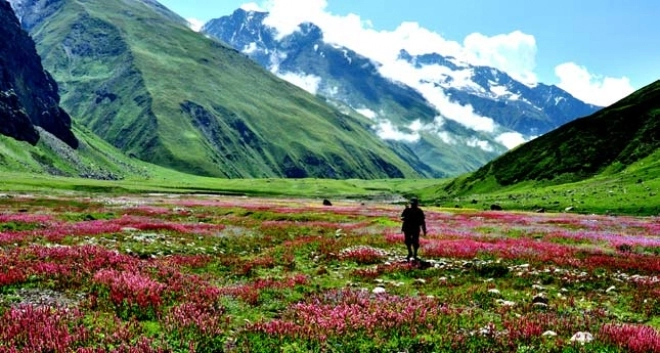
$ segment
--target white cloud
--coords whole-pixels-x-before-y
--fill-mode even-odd
[[[284,72],[286,73],[277,72],[276,74],[281,78],[307,91],[312,94],[316,95],[321,82],[321,78],[317,76],[313,75],[309,75],[302,73]]]
[[[533,72],[535,67],[536,43],[534,36],[517,31],[490,37],[477,33],[467,36],[462,43],[445,39],[439,34],[422,27],[417,22],[403,22],[393,31],[379,31],[374,29],[370,21],[352,13],[344,16],[336,15],[326,11],[328,0],[268,0],[264,6],[271,14],[265,21],[266,25],[276,28],[280,37],[290,34],[298,29],[298,25],[304,22],[313,22],[324,31],[324,37],[327,42],[341,45],[382,63],[395,60],[402,48],[414,55],[434,53],[455,57],[465,62],[496,67],[525,82],[533,83],[537,80]]]
[[[475,113],[471,105],[461,105],[453,102],[439,89],[430,83],[416,82],[418,83],[407,82],[410,86],[415,88],[440,112],[449,119],[456,121],[469,128],[479,131],[487,132],[491,133],[495,131],[497,127],[496,123],[490,118],[481,116]]]
[[[383,120],[378,123],[376,130],[377,135],[381,138],[385,140],[390,140],[411,142],[415,142],[420,139],[420,135],[418,132],[408,133],[403,132],[393,125],[389,120]]]
[[[467,54],[467,61],[483,65],[494,67],[506,72],[514,78],[524,83],[533,84],[537,82],[537,78],[534,73],[537,50],[535,37],[518,31],[515,31],[508,34],[502,34],[491,37],[485,36],[479,33],[473,33],[466,37],[463,44]]]
[[[627,77],[616,78],[599,76],[590,73],[586,68],[570,62],[556,66],[555,73],[559,78],[560,82],[557,86],[565,90],[570,93],[575,97],[586,102],[600,106],[608,106],[634,92],[634,89]]]
[[[198,32],[200,31],[204,24],[204,22],[198,19],[194,18],[189,18],[185,19],[187,20],[189,26],[193,31]]]
[[[324,12],[327,5],[327,0],[270,0],[265,2],[265,7],[268,11],[269,15],[264,22],[266,25],[277,28],[279,39],[296,31],[301,23],[308,22],[312,22],[318,25],[319,19],[332,16]]]
[[[372,110],[365,108],[361,108],[363,109],[356,109],[357,112],[366,117],[370,119],[374,119],[377,117],[377,113]]]
[[[389,120],[376,118],[375,125],[375,129],[378,136],[385,140],[389,140],[402,141],[411,143],[418,142],[423,134],[435,134],[445,143],[451,145],[463,144],[469,147],[475,148],[479,148],[487,152],[495,152],[495,147],[488,141],[482,140],[475,137],[466,137],[456,136],[449,132],[443,129],[445,121],[441,116],[437,116],[432,123],[424,123],[418,118],[403,128],[396,126]]]
[[[258,12],[265,12],[267,11],[256,3],[255,2],[251,2],[249,3],[245,3],[239,7],[245,11],[251,12],[249,11]]]
[[[425,129],[425,125],[423,124],[421,120],[418,119],[414,121],[409,125],[409,129],[416,132],[422,131]]]
[[[474,137],[469,139],[465,142],[467,146],[472,147],[477,147],[485,151],[489,152],[493,152],[494,148],[492,147],[488,141],[480,140]]]
[[[503,133],[497,136],[495,140],[509,149],[512,149],[528,141],[522,134],[515,132],[509,132],[507,133]]]

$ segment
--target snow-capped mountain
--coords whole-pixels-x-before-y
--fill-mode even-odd
[[[420,70],[431,66],[442,67],[447,69],[439,75],[428,80],[441,89],[455,101],[463,105],[471,105],[478,114],[492,118],[499,124],[512,129],[524,135],[531,136],[543,134],[579,117],[588,115],[596,111],[600,107],[585,103],[575,98],[567,92],[553,85],[538,84],[530,86],[517,81],[506,73],[493,68],[482,66],[475,66],[463,63],[451,57],[445,57],[437,53],[412,56],[403,49],[398,57],[410,63]]]
[[[268,13],[238,9],[231,15],[212,20],[205,24],[201,31],[231,45],[280,77],[335,104],[355,111],[370,119],[374,130],[382,138],[395,143],[405,143],[427,164],[436,170],[436,175],[453,175],[472,170],[519,143],[549,131],[573,119],[590,114],[599,108],[580,101],[558,87],[539,84],[531,86],[517,81],[502,71],[492,68],[472,65],[436,53],[414,56],[402,49],[393,68],[363,56],[348,48],[326,42],[322,29],[312,23],[302,23],[294,33],[280,37],[275,29],[266,25]]]

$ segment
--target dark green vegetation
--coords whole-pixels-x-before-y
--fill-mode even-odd
[[[302,90],[279,79],[231,48],[193,32],[175,15],[147,1],[84,1],[62,0],[50,1],[34,0],[20,5],[18,14],[34,39],[45,66],[59,82],[62,93],[62,105],[79,122],[127,154],[150,162],[193,174],[224,177],[276,177],[373,178],[422,176],[410,166],[421,164],[402,146],[395,152],[371,132],[367,120],[343,114]]]

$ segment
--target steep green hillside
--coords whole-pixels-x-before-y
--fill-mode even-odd
[[[569,123],[556,130],[523,145],[493,161],[467,177],[457,179],[445,188],[451,193],[459,193],[469,190],[486,191],[527,181],[543,181],[554,184],[559,184],[583,180],[599,175],[609,175],[622,171],[634,163],[652,155],[660,149],[660,81],[656,81],[615,104],[592,115]]]
[[[405,161],[369,131],[369,122],[345,115],[304,91],[275,77],[236,51],[190,30],[172,14],[148,1],[118,0],[97,1],[67,0],[28,0],[19,11],[19,16],[36,41],[45,66],[59,82],[64,106],[74,118],[129,155],[157,164],[195,174],[225,177],[304,177],[349,178],[411,177],[420,175]]]
[[[118,150],[85,128],[74,125],[73,130],[79,142],[77,149],[73,149],[56,137],[43,129],[37,127],[40,137],[39,142],[34,145],[5,136],[0,135],[0,171],[5,171],[74,177],[103,180],[119,180],[127,177],[150,178],[156,171],[161,169],[138,160],[127,157]]]

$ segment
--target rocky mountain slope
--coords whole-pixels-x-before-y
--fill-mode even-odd
[[[60,84],[63,105],[76,120],[130,156],[185,172],[220,177],[295,177],[362,178],[416,177],[427,175],[429,168],[406,146],[388,145],[373,134],[366,118],[355,114],[346,114],[329,106],[322,100],[276,77],[233,49],[190,30],[182,19],[152,0],[115,0],[84,2],[69,0],[11,0],[24,26],[34,38],[45,65]]]
[[[0,133],[22,141],[26,141],[34,145],[39,141],[40,137],[37,126],[74,148],[78,147],[78,142],[71,130],[71,121],[69,116],[59,105],[58,86],[51,76],[42,66],[41,60],[35,48],[35,44],[26,32],[22,30],[20,24],[9,3],[4,0],[0,0],[0,67]]]

